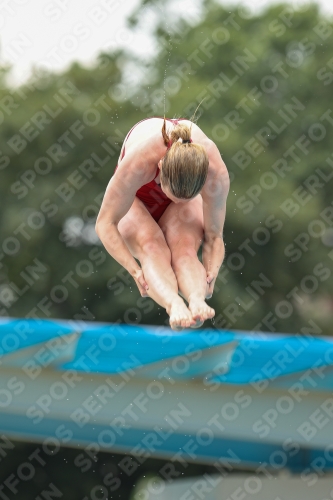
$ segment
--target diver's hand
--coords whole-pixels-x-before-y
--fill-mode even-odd
[[[207,283],[206,292],[206,296],[205,298],[207,299],[211,298],[213,293],[214,287],[216,280],[217,276],[214,275],[214,273],[208,272],[207,275],[206,279]]]
[[[140,293],[142,297],[149,297],[148,293],[147,292],[149,288],[147,283],[145,280],[142,269],[140,268],[139,268],[131,274],[136,283]]]

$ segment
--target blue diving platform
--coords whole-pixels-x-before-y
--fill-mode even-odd
[[[229,463],[238,468],[252,470],[285,468],[296,472],[320,463],[323,470],[333,469],[333,338],[313,335],[291,335],[256,332],[227,331],[214,329],[174,331],[166,327],[101,323],[77,321],[1,318],[0,323],[0,433],[10,439],[64,446],[80,447],[90,455],[99,451],[127,454],[141,462],[150,456],[171,460],[224,465]]]

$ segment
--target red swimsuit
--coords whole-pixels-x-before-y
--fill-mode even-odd
[[[154,181],[156,180],[152,180],[152,181],[144,185],[136,192],[136,196],[142,201],[156,222],[157,222],[163,214],[166,209],[172,201],[166,196],[160,187],[161,186]],[[124,141],[124,144],[128,137],[137,124],[151,118],[147,118],[142,120],[132,127]],[[181,120],[185,120],[185,118],[175,119],[171,119],[165,118],[170,121],[175,125]],[[125,145],[122,154],[120,159],[124,158],[125,152]],[[156,175],[155,175],[154,179],[158,176],[159,168],[157,167]],[[159,117],[150,117],[153,118],[161,118]],[[118,164],[116,168],[117,170]]]

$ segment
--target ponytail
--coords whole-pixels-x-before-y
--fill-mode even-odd
[[[179,123],[175,125],[171,132],[170,137],[166,131],[166,120],[164,116],[164,122],[162,128],[162,136],[165,144],[169,149],[174,144],[178,142],[180,146],[183,142],[188,144],[192,142],[191,135],[191,129],[186,125]],[[183,141],[179,141],[180,138]]]
[[[192,124],[190,129],[185,125],[178,123],[174,128],[171,133],[170,138],[168,135],[166,129],[166,120],[164,114],[164,120],[162,128],[162,135],[164,143],[168,148],[172,148],[170,147],[181,138],[183,142],[188,143],[192,143],[191,134]],[[199,104],[191,117],[188,121],[194,122],[196,113],[201,104],[205,98],[204,98]]]
[[[166,120],[164,115],[164,120],[162,128],[162,135],[164,143],[168,148],[170,145],[170,140],[168,135],[166,131]]]

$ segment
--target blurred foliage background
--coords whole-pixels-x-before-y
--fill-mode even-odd
[[[225,228],[226,258],[210,303],[216,310],[215,323],[203,326],[234,329],[331,334],[333,281],[331,275],[333,254],[332,183],[333,170],[332,139],[333,25],[321,16],[315,3],[293,11],[289,4],[275,5],[256,16],[238,7],[226,8],[210,0],[203,1],[201,18],[194,18],[190,11],[172,10],[157,0],[143,2],[128,21],[133,30],[144,29],[150,32],[156,48],[156,57],[140,59],[127,51],[100,54],[93,68],[75,64],[61,74],[37,70],[25,85],[14,89],[6,83],[10,68],[2,68],[0,87],[0,179],[1,210],[0,215],[0,312],[1,316],[70,318],[112,322],[163,324],[168,321],[166,313],[149,299],[142,299],[134,282],[104,250],[94,232],[94,224],[106,186],[115,169],[123,139],[135,122],[150,116],[163,116],[165,105],[166,117],[190,117],[197,105],[205,97],[198,111],[198,126],[215,141],[230,173],[231,183]]]

